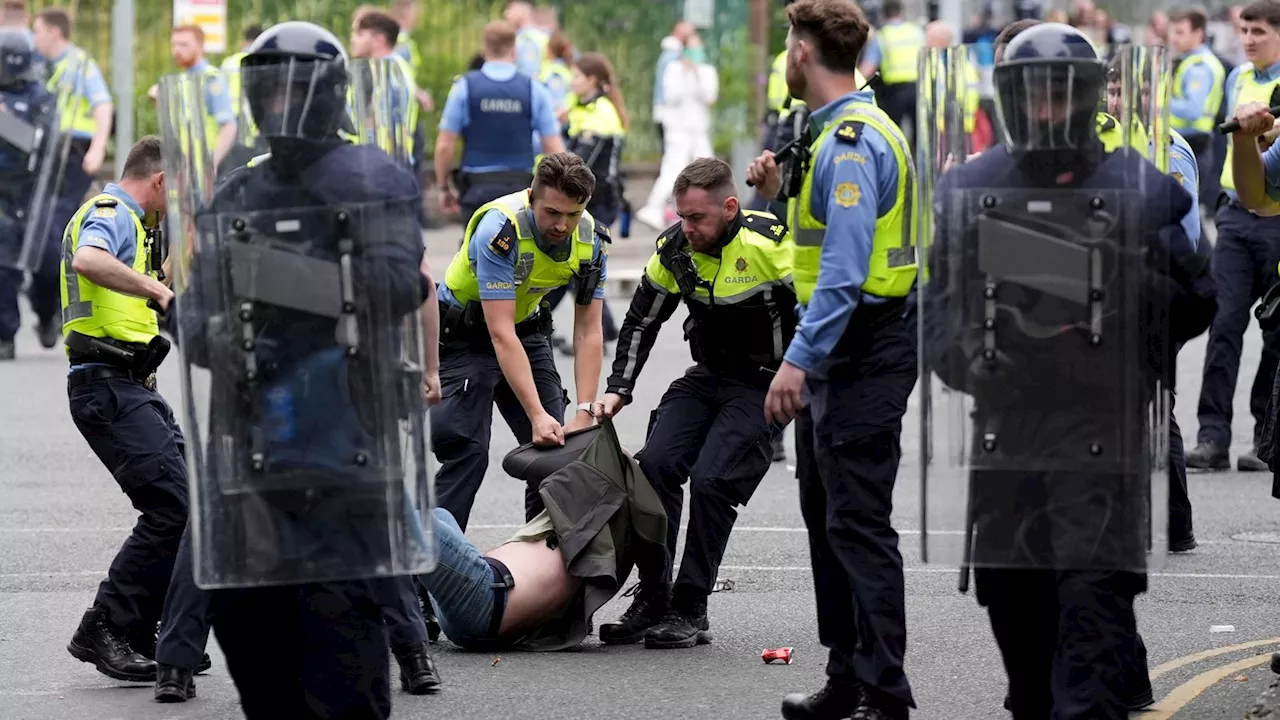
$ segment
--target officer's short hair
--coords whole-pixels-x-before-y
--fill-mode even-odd
[[[146,180],[163,170],[161,138],[154,135],[148,135],[137,141],[128,154],[122,174],[124,180]]]
[[[379,10],[373,10],[363,14],[357,21],[356,26],[358,30],[367,30],[384,37],[388,46],[393,48],[396,44],[401,30],[400,25],[389,13]]]
[[[195,37],[197,44],[203,47],[205,40],[205,34],[203,30],[199,25],[191,24],[175,26],[171,31],[171,35],[181,33],[190,33]]]
[[[40,20],[42,24],[48,27],[57,29],[61,35],[63,39],[70,39],[72,25],[70,15],[66,10],[59,8],[48,8],[37,14],[36,18]],[[8,12],[7,6],[4,12]]]
[[[679,196],[691,189],[700,189],[723,199],[733,195],[736,188],[732,168],[725,162],[715,157],[705,157],[696,159],[683,169],[677,177],[673,186],[673,196]]]
[[[1207,16],[1200,8],[1186,8],[1175,12],[1170,15],[1169,21],[1171,25],[1180,22],[1187,22],[1192,31],[1204,31],[1207,27]]]
[[[799,0],[787,6],[786,11],[792,31],[803,39],[813,43],[819,63],[826,69],[853,75],[857,70],[859,57],[868,38],[870,27],[865,15],[859,6],[848,0]]]
[[[1012,22],[1005,26],[996,37],[993,44],[995,48],[1001,48],[1009,43],[1018,35],[1034,26],[1041,24],[1041,20],[1031,19],[1025,19]]]
[[[885,0],[882,7],[882,13],[885,18],[892,18],[902,14],[904,11],[903,3],[898,0]]]
[[[4,0],[0,5],[0,14],[6,24],[16,24],[25,23],[28,15],[28,3],[24,0]]]
[[[485,26],[482,37],[482,46],[487,55],[503,55],[513,50],[516,44],[516,30],[514,26],[503,20],[495,20]]]
[[[544,156],[537,168],[533,182],[531,195],[533,199],[540,199],[545,189],[552,188],[580,203],[586,203],[594,192],[596,183],[595,176],[580,157],[570,152],[561,152]]]
[[[264,29],[261,24],[251,24],[244,29],[242,35],[242,41],[251,43],[254,41],[263,33]]]
[[[1264,22],[1280,30],[1280,3],[1270,0],[1255,0],[1242,10],[1240,16],[1241,21],[1254,22]]]

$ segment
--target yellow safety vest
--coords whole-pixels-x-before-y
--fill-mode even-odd
[[[976,115],[979,108],[981,79],[977,69],[971,60],[967,60],[965,69],[966,91],[964,103],[964,128],[966,133],[973,133],[976,128]]]
[[[398,36],[395,51],[399,51],[403,47],[407,47],[410,56],[408,60],[411,72],[410,77],[416,79],[416,74],[421,67],[423,59],[419,48],[413,40],[409,32],[402,29]]]
[[[220,68],[227,81],[227,87],[232,105],[233,112],[238,118],[240,114],[241,90],[240,66],[243,58],[247,56],[247,52],[241,51],[228,56],[222,61]]]
[[[917,223],[913,210],[917,197],[909,146],[901,131],[882,109],[866,103],[853,102],[846,105],[821,132],[809,150],[815,162],[819,152],[834,134],[838,142],[847,143],[852,151],[859,144],[863,124],[878,130],[888,141],[898,165],[898,184],[893,209],[876,220],[868,275],[860,290],[871,295],[888,298],[905,297],[915,283],[918,268],[916,247]],[[794,278],[798,301],[806,306],[817,284],[822,246],[826,232],[825,222],[812,215],[814,167],[811,163],[805,175],[799,197],[790,200],[788,212],[795,245]],[[861,188],[853,184],[835,187],[836,202],[852,206],[861,202]]]
[[[464,305],[479,301],[479,282],[475,270],[475,260],[470,257],[471,238],[482,219],[490,210],[500,210],[515,230],[515,238],[501,233],[489,244],[498,252],[504,253],[514,251],[518,253],[515,271],[516,323],[528,319],[537,312],[541,298],[554,289],[567,285],[584,263],[591,263],[595,252],[595,222],[589,213],[584,212],[571,238],[572,250],[565,261],[556,261],[538,247],[535,238],[528,189],[501,197],[479,208],[469,221],[465,233],[462,247],[454,257],[446,271],[445,284],[458,302]],[[513,241],[518,247],[511,248]],[[602,244],[601,253],[606,252]]]
[[[767,100],[769,108],[778,113],[779,121],[784,119],[805,105],[803,101],[793,99],[790,107],[786,107],[786,100],[790,97],[789,90],[785,79],[786,51],[784,50],[776,56],[771,69],[767,87]],[[861,91],[867,84],[867,80],[860,71],[855,71],[855,79],[857,86]],[[872,104],[876,104],[873,98]]]
[[[392,54],[381,59],[389,59],[397,68],[402,79],[404,96],[401,101],[405,104],[405,123],[403,127],[406,134],[400,141],[408,151],[409,156],[413,158],[416,141],[415,132],[419,114],[419,107],[416,96],[417,89],[410,64],[400,56]],[[379,123],[376,132],[376,137],[371,138],[354,136],[344,131],[339,132],[339,136],[355,144],[372,143],[390,154],[395,147],[390,141],[391,126],[387,123]],[[355,95],[356,87],[350,84],[347,92],[348,112],[354,115],[357,105]],[[397,80],[392,78],[393,84]]]
[[[1212,73],[1212,83],[1201,116],[1192,122],[1171,114],[1171,123],[1174,128],[1186,130],[1188,129],[1207,134],[1213,132],[1216,126],[1216,117],[1219,111],[1223,97],[1223,87],[1225,82],[1226,72],[1220,61],[1211,52],[1203,52],[1189,56],[1180,63],[1173,77],[1173,97],[1178,98],[1183,97],[1182,92],[1183,79],[1189,69],[1198,65],[1207,65]]]
[[[1105,152],[1114,152],[1124,144],[1124,133],[1118,122],[1117,118],[1107,113],[1099,112],[1096,116],[1097,133]],[[1141,153],[1146,158],[1150,159],[1150,140],[1145,128],[1136,119],[1131,125],[1129,146]]]
[[[575,96],[567,112],[567,134],[572,138],[587,133],[604,137],[624,137],[626,133],[616,108],[608,97],[602,95],[584,104]]]
[[[88,100],[83,94],[84,84],[83,77],[86,76],[93,61],[83,49],[73,46],[69,46],[62,59],[56,63],[46,84],[49,91],[60,100],[58,106],[60,130],[64,132],[85,133],[91,136],[96,133],[96,124],[93,117],[93,109]],[[74,62],[74,76],[68,73]]]
[[[744,210],[742,226],[737,235],[722,247],[718,256],[694,251],[691,246],[685,248],[698,274],[711,288],[699,284],[690,300],[705,304],[735,304],[780,284],[790,284],[793,272],[793,243],[784,224],[771,214]],[[680,288],[673,273],[662,262],[661,250],[669,238],[663,234],[656,242],[657,252],[649,259],[644,272],[650,281],[670,294],[680,294]]]
[[[1280,76],[1265,83],[1254,82],[1255,70],[1251,63],[1241,66],[1234,85],[1235,95],[1235,107],[1227,107],[1227,113],[1229,117],[1236,107],[1253,102],[1260,102],[1270,106],[1271,96],[1276,87],[1280,85]],[[1228,148],[1223,170],[1220,179],[1220,184],[1223,189],[1234,191],[1235,186],[1232,167],[1234,148],[1234,139],[1228,142]]]
[[[559,59],[552,59],[543,63],[538,80],[549,88],[554,77],[564,89],[565,107],[570,107],[567,103],[572,72],[569,66]]]
[[[919,25],[902,21],[887,24],[880,28],[877,33],[881,57],[879,68],[881,78],[886,85],[913,83],[918,80],[918,69],[917,65],[919,53],[924,44],[924,34]]]
[[[529,27],[519,31],[518,37],[525,37],[533,41],[537,49],[538,55],[540,59],[539,74],[548,63],[547,50],[549,43],[550,35],[539,28]]]
[[[65,229],[62,242],[61,285],[60,289],[64,336],[74,331],[90,337],[107,338],[133,343],[147,343],[159,333],[156,313],[147,306],[147,299],[134,297],[103,288],[76,274],[72,266],[74,256],[78,248],[83,221],[91,211],[105,218],[123,210],[131,215],[136,235],[133,271],[149,275],[151,249],[140,217],[116,197],[103,193],[92,198],[81,206]]]

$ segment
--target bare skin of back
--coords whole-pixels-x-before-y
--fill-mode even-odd
[[[501,637],[517,635],[539,625],[555,614],[571,600],[577,591],[580,580],[570,575],[559,550],[549,548],[544,541],[507,543],[486,554],[506,565],[514,581],[514,588],[509,591],[500,629]]]

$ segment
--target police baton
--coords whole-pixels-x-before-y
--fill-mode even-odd
[[[795,153],[798,146],[797,144],[802,138],[798,137],[785,144],[774,153],[775,162],[779,165],[789,160],[791,155]],[[755,188],[755,184],[751,179],[747,179],[747,187]]]
[[[1238,120],[1230,120],[1220,124],[1217,127],[1219,134],[1230,134],[1239,130],[1240,124]],[[1280,117],[1280,105],[1270,107],[1268,112],[1272,115],[1273,118]]]

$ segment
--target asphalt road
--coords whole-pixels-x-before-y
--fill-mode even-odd
[[[642,647],[604,648],[592,638],[576,651],[554,654],[479,655],[461,652],[444,642],[434,650],[446,687],[439,695],[419,698],[395,691],[395,717],[508,718],[535,715],[562,718],[777,718],[780,699],[786,692],[819,688],[826,656],[817,640],[806,542],[790,462],[776,463],[749,506],[743,509],[721,573],[736,586],[710,598],[713,644],[686,651],[649,651]],[[101,576],[135,518],[129,503],[77,433],[68,415],[64,389],[65,359],[57,352],[40,350],[31,331],[23,328],[17,361],[0,366],[0,718],[18,720],[227,718],[239,716],[236,694],[214,643],[214,668],[198,680],[199,698],[182,705],[155,705],[149,687],[118,684],[70,657],[64,649]],[[1149,718],[1239,718],[1271,680],[1265,655],[1280,646],[1280,563],[1276,563],[1280,530],[1268,475],[1229,472],[1191,477],[1199,550],[1170,560],[1139,603],[1140,624],[1150,650],[1157,698],[1167,698]],[[904,427],[904,461],[897,488],[895,518],[907,562],[908,670],[919,705],[916,719],[999,719],[1006,682],[985,616],[972,597],[957,594],[955,570],[919,562],[917,410],[913,403]],[[472,518],[471,535],[481,547],[501,543],[522,520],[522,486],[502,476],[498,466],[515,441],[499,420],[493,438],[491,469]],[[678,329],[665,330],[638,387],[636,403],[618,418],[624,444],[639,449],[649,413],[670,381],[689,363]],[[1178,417],[1193,437],[1203,338],[1182,352]],[[1253,431],[1245,394],[1253,375],[1247,371],[1237,393],[1234,452],[1244,451]],[[161,389],[178,408],[176,356],[161,372]],[[794,646],[792,665],[763,665],[761,649]],[[1244,368],[1256,367],[1260,343],[1256,331],[1247,338]],[[617,599],[597,615],[597,623],[612,620],[626,605]],[[571,377],[571,359],[561,360],[562,376]],[[611,306],[620,315],[627,301],[619,298]],[[639,245],[628,252],[641,259],[646,251]],[[1226,624],[1231,632],[1210,631]]]

